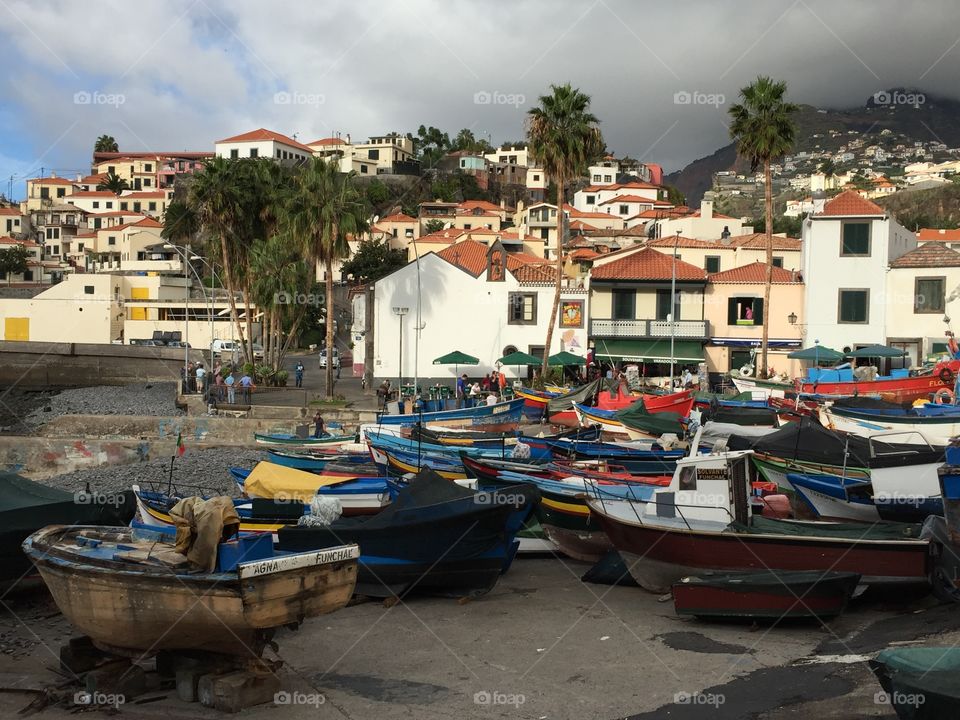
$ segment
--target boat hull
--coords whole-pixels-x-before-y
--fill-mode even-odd
[[[871,437],[882,434],[904,433],[896,438],[898,442],[925,445],[929,443],[935,445],[947,445],[952,438],[960,434],[960,418],[947,416],[936,416],[928,417],[883,415],[857,412],[845,409],[825,408],[820,411],[821,422],[825,427],[866,437]]]
[[[107,567],[59,555],[38,536],[65,528],[53,526],[30,537],[23,547],[40,573],[61,612],[74,627],[102,647],[152,655],[161,650],[197,650],[259,656],[269,629],[300,622],[303,618],[331,612],[344,607],[352,596],[357,578],[357,558],[322,566],[307,566],[290,571],[239,578],[238,573],[174,573],[165,567],[151,571],[131,569],[131,562]]]
[[[890,402],[907,403],[922,398],[926,398],[943,388],[952,390],[952,386],[944,382],[937,373],[933,374],[901,378],[878,379],[873,381],[849,382],[812,382],[800,379],[795,382],[795,388],[798,394],[829,397],[878,396]],[[957,368],[953,366],[953,371],[956,372]]]
[[[435,426],[453,428],[476,428],[491,432],[511,432],[517,429],[523,409],[524,398],[517,399],[489,406],[485,405],[469,408],[429,413],[402,415],[392,415],[382,414],[378,416],[377,423],[382,425],[403,426],[412,426],[418,423],[428,426]]]
[[[842,539],[824,539],[771,535],[755,535],[730,532],[726,533],[655,527],[623,522],[592,507],[592,513],[623,557],[634,579],[648,591],[663,593],[684,576],[701,574],[713,571],[767,570],[806,571],[828,570],[862,573],[864,584],[903,584],[926,583],[928,543],[920,541],[876,541],[859,543]]]
[[[782,572],[775,573],[765,571],[758,573],[742,573],[685,578],[671,586],[676,614],[702,617],[768,619],[795,618],[830,618],[842,614],[860,579],[860,575],[855,573],[812,572],[808,573]]]
[[[255,433],[254,437],[257,445],[288,447],[323,447],[328,448],[356,442],[356,435],[345,435],[316,438],[302,438],[291,436],[270,435]]]

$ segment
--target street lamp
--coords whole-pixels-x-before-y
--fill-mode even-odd
[[[398,365],[398,400],[401,396],[402,386],[402,371],[403,353],[402,349],[403,331],[403,318],[409,311],[409,307],[400,307],[394,306],[392,309],[393,313],[399,317],[399,342]]]
[[[194,255],[189,244],[183,247],[170,243],[164,243],[164,249],[173,249],[184,262],[184,276],[185,280],[189,279],[188,269],[192,271],[198,281],[205,300],[209,308],[208,312],[210,327],[210,362],[213,363],[214,344],[214,308],[212,296],[208,294],[200,276],[193,266],[192,261],[200,259],[210,270],[212,277],[217,278],[216,273],[210,265],[202,256]],[[185,373],[189,363],[189,286],[185,286],[185,316],[184,321],[185,329],[184,334],[185,354]]]
[[[669,390],[673,390],[674,371],[675,359],[675,319],[674,315],[676,307],[676,269],[677,253],[680,236],[677,231],[673,248],[671,282],[669,324],[670,322],[670,381]]]
[[[794,325],[795,325],[798,319],[798,317],[795,312],[791,312],[788,316],[788,320],[789,324]]]

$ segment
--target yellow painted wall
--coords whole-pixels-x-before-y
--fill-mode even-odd
[[[29,341],[29,318],[15,317],[7,317],[5,320],[5,335],[4,339],[7,341]]]

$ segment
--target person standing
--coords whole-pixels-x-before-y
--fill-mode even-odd
[[[235,392],[235,379],[231,371],[224,380],[224,383],[226,387],[227,397],[227,402],[234,405],[236,401]]]
[[[313,437],[316,438],[320,438],[327,435],[324,425],[324,421],[319,410],[318,409],[313,418],[313,422],[315,426]]]
[[[304,373],[304,366],[302,362],[298,361],[295,368],[295,384],[297,388],[302,388],[303,379]]]
[[[456,392],[455,392],[458,409],[464,407],[464,402],[467,390],[467,376],[465,372],[457,381],[456,386]]]
[[[501,399],[504,399],[505,390],[507,385],[505,374],[500,370],[497,374],[497,381],[499,392]]]
[[[225,389],[222,371],[218,369],[214,376],[215,384],[215,395],[218,402],[224,400],[224,393]]]
[[[206,372],[204,368],[202,363],[198,363],[196,370],[196,384],[198,393],[203,394],[205,390],[205,386]]]
[[[255,386],[252,379],[248,373],[244,372],[239,383],[245,404],[252,404],[252,399],[251,394]]]

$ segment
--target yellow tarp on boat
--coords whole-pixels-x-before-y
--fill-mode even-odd
[[[248,497],[256,497],[280,500],[297,500],[303,502],[310,502],[316,494],[318,488],[334,485],[355,479],[355,476],[324,476],[263,461],[256,465],[244,483],[245,492]]]

